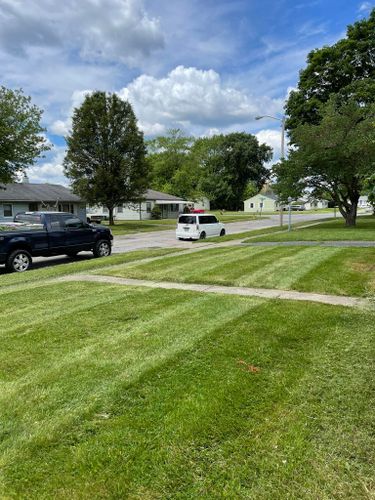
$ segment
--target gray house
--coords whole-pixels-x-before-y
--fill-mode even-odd
[[[15,183],[0,186],[0,221],[12,221],[14,216],[19,212],[30,211],[62,211],[74,213],[83,220],[86,220],[86,206],[84,202],[69,189],[61,185],[49,184]]]

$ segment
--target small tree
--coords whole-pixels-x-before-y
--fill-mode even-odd
[[[277,190],[284,201],[288,196],[297,197],[306,191],[317,197],[330,198],[338,207],[346,222],[346,226],[354,226],[356,222],[358,201],[367,179],[374,173],[375,143],[375,105],[366,106],[357,103],[354,99],[343,105],[339,104],[339,99],[331,97],[330,101],[321,107],[320,123],[316,125],[302,125],[295,129],[294,134],[295,147],[289,152],[289,160],[285,160],[274,167],[274,172],[278,178]]]
[[[74,110],[72,133],[66,138],[68,147],[64,163],[65,173],[72,183],[72,189],[91,205],[100,204],[106,206],[109,212],[109,223],[114,225],[113,211],[116,206],[140,200],[148,186],[148,168],[145,159],[145,149],[143,135],[138,129],[135,116],[130,104],[113,94],[98,91],[87,96],[81,106]]]
[[[40,126],[42,111],[36,106],[31,104],[31,98],[23,94],[22,90],[14,90],[8,89],[2,86],[0,89],[0,182],[5,183],[11,182],[16,178],[17,174],[24,172],[27,167],[34,164],[37,158],[41,156],[43,151],[51,149],[42,133],[46,130]]]

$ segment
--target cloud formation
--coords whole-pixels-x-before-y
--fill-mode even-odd
[[[169,128],[177,125],[190,127],[227,127],[234,124],[243,124],[253,121],[255,116],[267,110],[268,113],[279,113],[282,109],[282,100],[269,98],[264,96],[255,97],[225,84],[221,80],[220,75],[212,69],[202,70],[192,67],[179,66],[168,73],[166,77],[158,79],[147,75],[142,75],[137,78],[119,92],[120,97],[129,101],[133,106],[140,123],[146,134],[154,132],[148,127],[151,123],[153,127],[162,130],[163,127]]]
[[[0,5],[0,17],[2,28],[0,32],[0,44],[8,53],[18,56],[27,56],[31,48],[53,48],[78,53],[82,60],[102,62],[120,62],[137,67],[139,60],[149,56],[152,52],[164,46],[164,38],[158,19],[149,17],[140,0],[64,0],[64,2],[53,2],[49,0],[29,0],[25,3],[21,0],[3,0]]]

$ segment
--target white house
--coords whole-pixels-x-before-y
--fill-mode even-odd
[[[310,210],[323,209],[328,208],[328,201],[326,200],[311,198],[304,202],[304,205],[306,210]]]
[[[145,220],[151,218],[151,211],[155,205],[160,207],[162,218],[176,218],[184,209],[187,206],[209,210],[209,200],[205,199],[201,200],[196,203],[165,193],[150,189],[145,192],[144,198],[141,202],[137,203],[126,204],[115,207],[114,212],[114,216],[115,220]],[[97,216],[108,217],[108,208],[99,205],[88,207],[88,217],[93,216]]]

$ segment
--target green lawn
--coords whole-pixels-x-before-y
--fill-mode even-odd
[[[356,227],[345,227],[343,219],[336,220],[332,220],[307,228],[303,228],[277,234],[271,234],[263,236],[259,236],[259,238],[249,240],[249,242],[258,241],[327,241],[350,240],[375,241],[375,216],[358,216]]]
[[[132,278],[186,282],[191,283],[230,285],[284,289],[331,294],[355,296],[373,296],[375,292],[375,248],[299,247],[237,247],[215,248],[198,252],[193,254],[166,258],[152,263],[136,263],[116,266],[107,270],[103,270],[102,274]]]
[[[114,254],[109,257],[98,259],[84,255],[79,255],[73,260],[66,259],[66,263],[56,265],[52,260],[50,266],[42,269],[31,269],[25,273],[6,273],[4,265],[0,270],[0,293],[6,286],[21,285],[28,283],[33,283],[42,282],[47,279],[51,279],[70,274],[86,272],[91,270],[130,262],[147,258],[161,256],[181,251],[181,249],[175,248],[165,249],[167,248],[142,250],[118,254]]]
[[[374,449],[373,414],[375,389],[373,365],[375,345],[373,339],[375,312],[315,304],[142,288],[82,282],[43,284],[40,280],[38,288],[9,289],[1,295],[0,404],[0,498],[55,499],[130,498],[134,499],[215,498],[366,499],[374,494]]]
[[[114,236],[119,235],[132,234],[142,232],[148,232],[161,231],[170,229],[174,229],[176,225],[176,221],[173,219],[166,219],[162,220],[128,221],[118,221],[113,225],[108,226],[108,224],[104,223],[106,225],[110,228]]]

